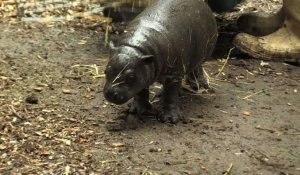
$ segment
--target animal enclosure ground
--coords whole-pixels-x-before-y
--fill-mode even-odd
[[[237,58],[229,60],[221,74],[215,78],[225,61],[210,61],[205,64],[205,69],[211,79],[211,86],[215,88],[215,93],[210,94],[194,95],[184,91],[180,99],[184,115],[190,119],[191,123],[172,125],[156,121],[155,117],[144,119],[135,130],[127,129],[115,132],[106,131],[106,123],[120,114],[127,106],[117,107],[106,102],[102,94],[104,80],[102,73],[107,60],[108,51],[100,38],[103,34],[89,30],[57,25],[53,27],[38,26],[28,28],[21,24],[17,25],[0,24],[0,167],[0,174],[118,174],[224,174],[232,164],[230,173],[247,175],[260,174],[269,175],[300,174],[300,102],[299,90],[300,84],[300,68],[282,63],[265,63],[257,60]],[[98,79],[92,76],[98,74]]]

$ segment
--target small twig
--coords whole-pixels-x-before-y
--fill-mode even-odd
[[[225,82],[228,83],[239,84],[243,84],[248,85],[252,83],[242,82],[232,82],[227,80],[215,79],[215,81]]]
[[[93,78],[104,78],[105,76],[105,74],[99,74],[99,68],[103,66],[98,66],[95,64],[91,64],[93,65],[75,65],[71,66],[71,68],[82,67],[84,67],[88,69],[89,71],[89,73],[91,73]]]
[[[269,156],[268,156],[264,153],[259,150],[256,150],[257,152],[266,158],[269,159]]]
[[[94,75],[93,78],[104,78],[105,76],[105,74],[101,74],[97,75]]]
[[[147,172],[149,167],[147,166],[145,170],[143,171],[142,175],[145,175]]]
[[[212,84],[211,83],[211,78],[204,68],[203,67],[203,72],[206,78],[208,85]]]
[[[2,132],[0,132],[0,136],[1,135],[9,136],[9,134]]]
[[[200,89],[200,85],[196,77],[194,72],[193,71],[193,76],[194,76],[197,87],[197,91],[201,90]]]
[[[20,114],[17,113],[13,105],[10,105],[10,108],[13,114],[20,119],[24,119],[23,118]]]
[[[230,175],[231,172],[233,167],[233,163],[231,163],[228,168],[224,174],[225,175]]]
[[[283,134],[288,135],[300,135],[299,131],[298,133],[294,132],[296,133],[283,132]]]
[[[255,128],[260,130],[269,131],[271,133],[277,133],[277,135],[300,135],[300,132],[292,132],[292,133],[284,131],[280,131],[275,129],[263,128],[260,126],[256,126]]]
[[[223,65],[221,69],[216,76],[215,79],[219,76],[227,64],[228,61],[230,57],[230,55],[233,49],[235,49],[235,47],[234,47],[230,49],[224,64]]]
[[[208,79],[212,79],[204,68],[203,67],[203,72],[204,74]]]
[[[183,89],[188,91],[194,94],[195,95],[202,95],[206,90],[207,89],[200,90],[202,91],[198,90],[199,91],[194,90],[184,83],[181,84]]]
[[[112,82],[113,83],[117,81],[121,76],[121,75],[126,68],[130,63],[127,63],[124,67],[118,74]]]
[[[251,75],[255,75],[253,73],[248,70],[245,71]]]
[[[216,83],[210,82],[210,85],[214,85],[220,87],[222,86]]]
[[[41,161],[34,159],[33,159],[27,156],[17,152],[14,153],[18,155],[19,155],[19,156],[24,158],[25,159],[29,162],[33,164],[41,163],[39,162]]]
[[[265,91],[263,90],[260,91],[252,94],[251,94],[242,98],[244,100],[245,100],[255,95],[257,95]]]
[[[125,82],[126,81],[121,81],[123,82],[120,82],[112,84],[111,88],[112,87],[113,87],[117,86],[121,84],[124,84]]]
[[[106,160],[104,161],[100,161],[102,165],[103,164],[109,163],[118,162],[115,160]]]
[[[278,134],[278,131],[274,129],[264,128],[263,128],[260,126],[256,126],[255,128],[259,130],[263,130],[268,131],[272,133],[276,133],[277,132]]]
[[[223,110],[217,109],[219,111],[225,114],[228,114],[228,112]]]

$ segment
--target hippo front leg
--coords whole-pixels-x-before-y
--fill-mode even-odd
[[[164,85],[163,100],[164,110],[162,114],[160,114],[159,119],[163,122],[167,121],[168,120],[172,123],[177,123],[181,118],[182,117],[180,109],[178,103],[180,86],[181,84],[181,80],[178,78],[170,77],[165,79]]]
[[[147,88],[148,89],[144,89],[140,92],[134,97],[134,101],[129,105],[129,113],[133,114],[137,114],[139,116],[143,114],[149,110],[152,109],[152,106],[149,101],[149,89]]]

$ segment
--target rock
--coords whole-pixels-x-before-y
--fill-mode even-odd
[[[38,104],[39,101],[37,96],[34,94],[31,95],[27,97],[26,96],[25,102],[31,104]]]

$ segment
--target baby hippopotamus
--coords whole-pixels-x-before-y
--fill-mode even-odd
[[[216,22],[211,10],[203,0],[158,0],[148,7],[132,21],[130,22],[117,47],[113,48],[113,53],[110,58],[105,71],[106,79],[106,83],[104,89],[104,96],[108,101],[119,105],[125,103],[132,98],[135,98],[128,112],[140,115],[152,107],[149,101],[149,86],[155,82],[159,82],[163,84],[163,91],[162,96],[164,107],[164,111],[158,116],[161,121],[169,121],[176,124],[181,118],[181,114],[178,102],[181,83],[184,76],[191,87],[196,89],[200,87],[209,88],[203,74],[202,64],[206,58],[210,57],[214,49],[218,35]]]

